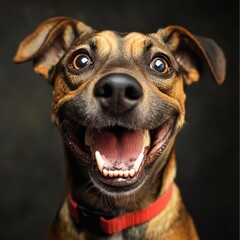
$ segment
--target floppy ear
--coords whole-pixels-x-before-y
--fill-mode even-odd
[[[221,84],[225,78],[226,65],[226,61],[222,50],[212,39],[195,36],[188,31],[184,28],[180,26],[170,26],[164,29],[161,29],[158,31],[162,36],[165,42],[169,47],[174,54],[177,61],[181,67],[186,84],[190,84],[199,80],[199,78],[203,76],[207,68],[209,69],[213,77],[217,84]]]
[[[75,38],[83,32],[91,31],[91,28],[82,23],[70,18],[64,17],[55,17],[57,18],[52,18],[44,22],[32,33],[23,40],[20,44],[17,52],[14,58],[14,63],[19,63],[31,60],[33,60],[34,64],[34,68],[35,72],[42,75],[50,82],[52,77],[54,68],[63,56],[68,48],[70,47]]]

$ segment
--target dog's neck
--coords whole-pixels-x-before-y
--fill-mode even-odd
[[[104,212],[95,211],[90,209],[85,208],[77,204],[69,193],[68,197],[69,212],[72,218],[76,225],[84,226],[85,223],[87,227],[93,225],[88,223],[97,222],[94,226],[95,232],[98,227],[100,232],[103,232],[111,235],[122,231],[130,227],[149,222],[151,220],[159,214],[163,212],[169,203],[172,197],[173,189],[173,184],[170,184],[167,190],[153,203],[147,208],[132,212],[119,216],[108,214]]]

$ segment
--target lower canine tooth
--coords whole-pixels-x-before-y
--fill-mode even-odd
[[[108,170],[104,168],[103,170],[103,174],[106,178],[108,175],[109,171]]]
[[[104,161],[99,151],[97,151],[95,152],[95,156],[97,163],[98,167],[100,171],[101,172],[102,172],[104,164]]]

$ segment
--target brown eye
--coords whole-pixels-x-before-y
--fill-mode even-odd
[[[78,55],[74,57],[72,64],[74,69],[81,69],[92,64],[92,62],[89,56],[85,54],[78,54]]]
[[[161,57],[157,57],[153,59],[150,64],[150,68],[155,71],[165,74],[169,73],[171,70],[171,69],[168,62],[163,58]]]

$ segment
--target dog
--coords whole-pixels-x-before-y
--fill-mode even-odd
[[[155,240],[194,240],[199,238],[192,219],[184,206],[179,189],[174,182],[176,171],[174,144],[176,136],[184,124],[185,114],[185,87],[204,77],[208,72],[218,85],[224,81],[226,64],[223,51],[213,40],[194,35],[184,28],[176,25],[160,29],[156,33],[146,34],[135,32],[125,33],[107,30],[98,31],[74,19],[66,17],[56,17],[43,22],[37,29],[22,41],[14,58],[15,64],[33,60],[35,72],[42,75],[53,87],[52,120],[61,132],[65,154],[66,180],[66,196],[52,224],[47,237],[48,240],[84,240],[89,239],[112,240],[116,239]]]

